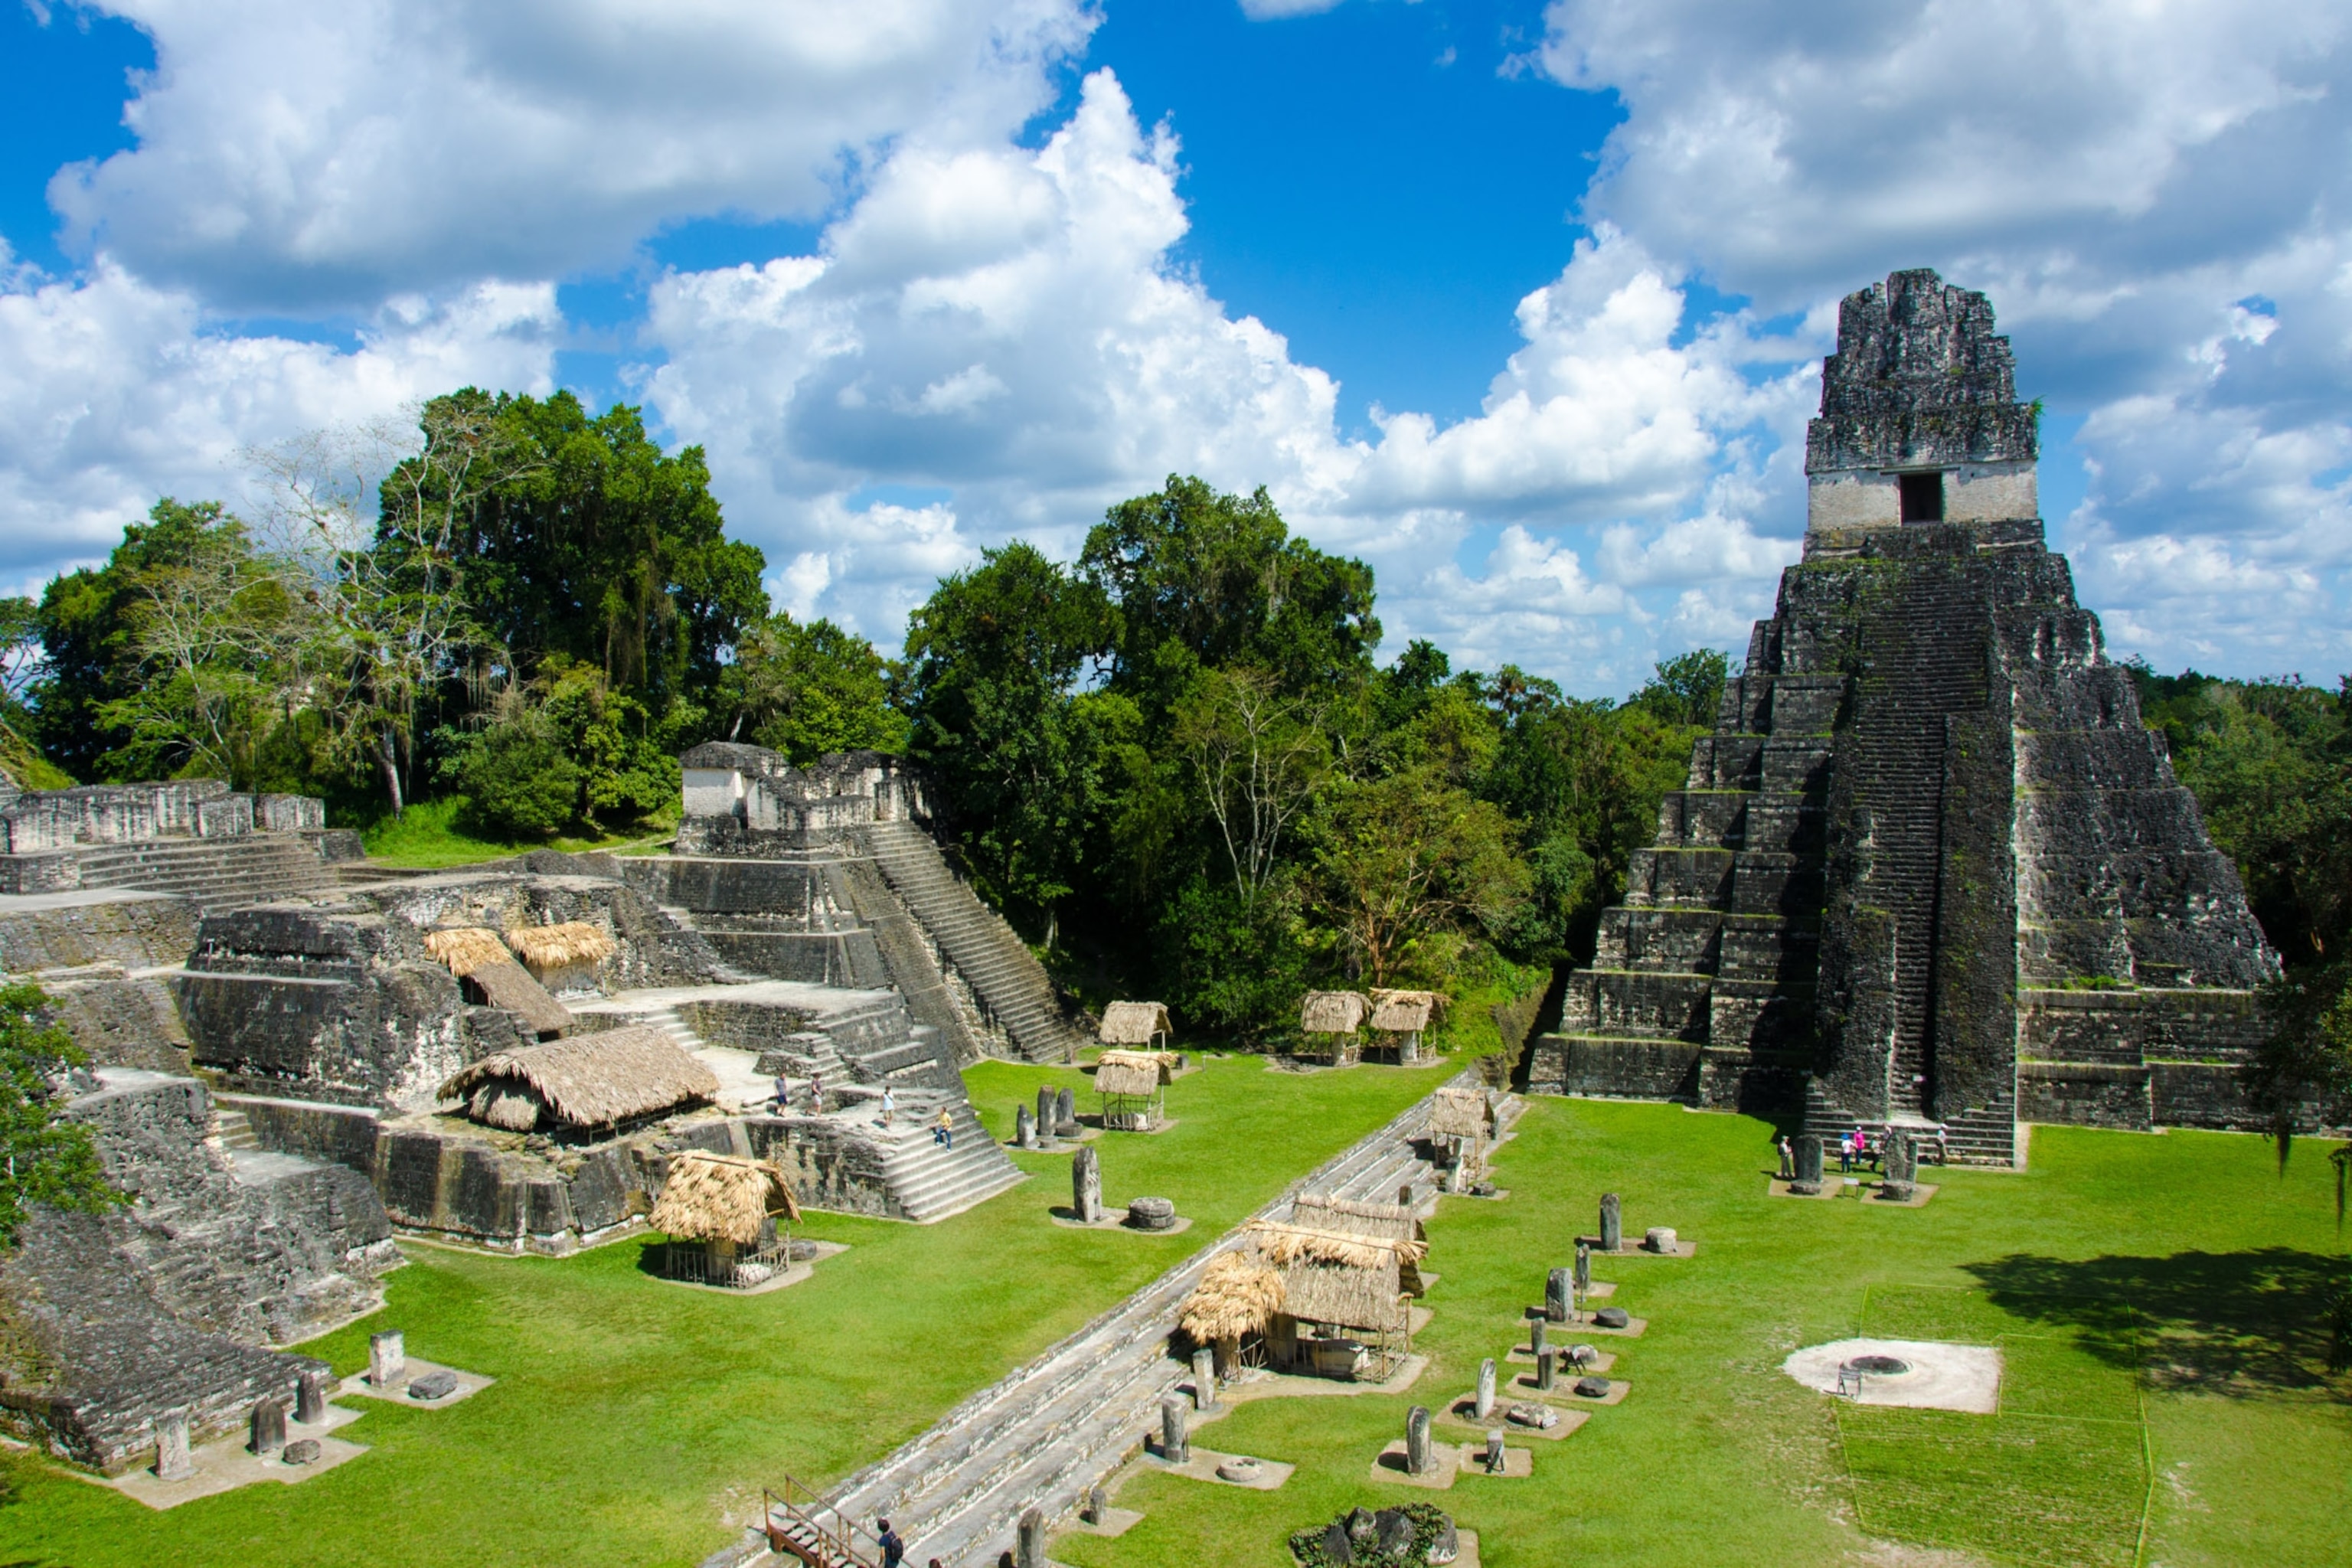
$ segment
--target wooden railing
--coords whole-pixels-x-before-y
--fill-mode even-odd
[[[763,1527],[772,1551],[815,1568],[880,1568],[882,1551],[879,1542],[821,1496],[789,1476],[783,1477],[778,1489],[763,1488]]]

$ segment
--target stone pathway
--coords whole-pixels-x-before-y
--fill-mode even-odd
[[[1178,1310],[1213,1257],[1239,1244],[1238,1226],[1013,1373],[963,1400],[921,1436],[845,1480],[830,1496],[840,1510],[870,1530],[876,1517],[888,1517],[909,1543],[913,1563],[937,1558],[948,1568],[988,1568],[1012,1542],[1021,1512],[1036,1506],[1051,1520],[1071,1515],[1087,1489],[1107,1479],[1157,1426],[1158,1400],[1187,1381],[1191,1370],[1166,1353]],[[1309,1191],[1393,1204],[1407,1186],[1418,1204],[1433,1203],[1437,1191],[1433,1168],[1412,1147],[1428,1124],[1432,1104],[1426,1098],[1286,1189],[1251,1217],[1286,1217],[1297,1194]],[[707,1559],[704,1568],[733,1568],[772,1558],[755,1535]]]

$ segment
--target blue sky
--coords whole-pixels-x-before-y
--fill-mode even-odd
[[[2046,398],[2042,509],[2117,651],[2242,674],[2352,668],[2345,604],[2352,445],[2352,244],[2347,235],[2347,26],[2337,7],[2290,0],[2249,21],[2227,5],[1825,4],[1793,13],[1700,0],[1624,7],[1568,0],[833,0],[673,11],[619,5],[126,1],[102,9],[0,4],[0,586],[20,589],[103,551],[159,492],[253,500],[252,452],[312,429],[367,426],[462,381],[642,403],[665,438],[704,445],[731,529],[766,550],[778,602],[845,620],[889,647],[932,581],[1016,533],[1066,555],[1105,504],[1179,470],[1273,492],[1301,532],[1376,565],[1392,647],[1423,635],[1484,668],[1509,658],[1590,693],[1621,692],[1683,647],[1739,647],[1802,531],[1801,435],[1840,294],[1906,265],[1988,289],[2019,351],[2021,392]]]

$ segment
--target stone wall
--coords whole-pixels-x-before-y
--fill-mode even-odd
[[[341,1165],[263,1153],[223,1154],[205,1144],[213,1110],[206,1087],[193,1079],[110,1068],[66,1112],[90,1127],[110,1183],[133,1197],[129,1206],[97,1216],[37,1209],[0,1273],[0,1423],[68,1460],[113,1472],[144,1461],[152,1453],[154,1418],[171,1410],[189,1410],[198,1437],[239,1425],[257,1397],[291,1393],[301,1368],[322,1363],[262,1347],[307,1336],[373,1309],[382,1300],[376,1277],[398,1262],[386,1214],[367,1180]]]

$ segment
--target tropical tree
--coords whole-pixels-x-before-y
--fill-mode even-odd
[[[803,624],[780,610],[751,624],[739,635],[733,657],[720,680],[719,710],[732,714],[727,733],[782,752],[799,766],[829,752],[866,750],[895,753],[905,749],[907,719],[890,705],[887,665],[871,643],[824,618]]]
[[[66,1031],[47,1017],[47,997],[34,984],[0,985],[0,1247],[12,1244],[34,1205],[95,1214],[126,1200],[108,1184],[88,1125],[60,1117],[63,1081],[68,1072],[88,1060]]]

